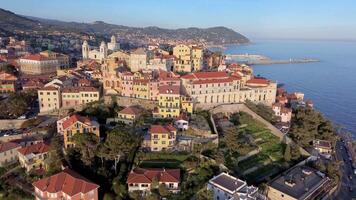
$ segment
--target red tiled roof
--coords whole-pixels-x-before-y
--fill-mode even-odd
[[[183,79],[204,79],[221,78],[228,78],[228,75],[224,72],[196,72],[194,73],[193,73],[182,76]]]
[[[46,87],[41,88],[38,90],[51,91],[55,91],[53,90],[58,91],[58,88],[57,88],[53,86],[48,86]]]
[[[19,149],[18,148],[18,152],[19,152],[23,155],[27,155],[33,153],[35,154],[48,152],[50,148],[49,146],[43,143],[39,143]]]
[[[159,93],[162,94],[180,94],[180,86],[176,86],[164,85],[165,86],[160,86],[159,89]]]
[[[133,106],[130,106],[125,108],[122,110],[118,112],[121,114],[125,114],[136,115],[140,113],[142,111],[138,108]]]
[[[229,78],[217,79],[206,79],[198,80],[191,82],[194,84],[203,84],[218,83],[226,83],[233,82],[235,80],[240,80],[236,77],[227,77]]]
[[[79,122],[89,125],[91,125],[91,121],[89,117],[79,116],[81,115],[75,114],[71,116],[68,119],[63,122],[63,128],[65,129],[77,122],[79,121]]]
[[[267,85],[269,84],[269,80],[262,78],[254,78],[252,79],[251,79],[247,81],[246,82],[247,85]]]
[[[69,169],[66,169],[61,172],[56,174],[49,177],[44,178],[37,181],[32,184],[33,186],[42,191],[45,192],[53,193],[62,192],[72,197],[80,193],[85,194],[89,192],[98,188],[99,188],[99,185],[93,183],[88,180],[75,172]]]
[[[151,124],[150,133],[168,133],[172,131],[176,131],[176,129],[171,125],[161,126],[163,125],[152,125]]]
[[[158,182],[180,182],[180,169],[162,169],[160,168],[156,169],[152,169],[136,168],[130,172],[127,182],[128,184],[135,183],[151,183],[154,178],[156,178]]]
[[[9,150],[19,147],[22,147],[18,144],[13,142],[3,142],[5,143],[0,143],[0,153],[2,153]]]
[[[38,61],[51,60],[53,59],[47,57],[40,54],[32,54],[30,55],[24,56],[23,59]]]

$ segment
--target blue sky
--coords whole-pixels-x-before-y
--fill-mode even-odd
[[[200,27],[225,26],[233,29],[251,38],[284,38],[317,39],[340,39],[345,40],[349,39],[356,40],[356,0],[0,0],[0,7],[14,12],[19,14],[67,21],[90,22],[101,20],[110,23],[133,26],[157,26],[165,28]]]

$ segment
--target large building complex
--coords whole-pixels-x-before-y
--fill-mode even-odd
[[[181,77],[185,94],[191,97],[194,103],[202,105],[212,105],[234,103],[241,103],[247,100],[257,103],[263,103],[271,106],[275,101],[277,84],[266,79],[257,77],[250,79],[245,82],[242,79],[239,75],[231,74],[224,72],[198,72],[190,74]]]
[[[18,62],[20,66],[20,71],[24,74],[34,75],[51,74],[55,74],[60,65],[57,59],[56,58],[48,57],[45,56],[40,54],[32,54],[34,55],[30,55],[24,56],[25,57],[19,59]]]

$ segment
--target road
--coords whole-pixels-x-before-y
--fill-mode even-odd
[[[337,199],[348,200],[354,198],[356,198],[356,177],[353,173],[353,169],[346,149],[344,144],[342,142],[338,141],[335,148],[337,161],[338,160],[343,162],[343,164],[341,164],[341,169],[340,169],[342,173],[341,184],[339,190],[333,195],[332,199]],[[352,179],[349,178],[350,174],[352,178]],[[350,191],[350,188],[352,188],[352,191]]]

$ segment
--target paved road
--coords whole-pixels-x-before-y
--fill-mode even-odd
[[[351,199],[356,198],[356,177],[353,173],[353,171],[346,148],[342,142],[338,141],[335,148],[337,161],[338,160],[344,162],[341,166],[342,177],[341,180],[341,185],[338,192],[331,198],[333,199],[338,199],[347,200]],[[351,177],[353,179],[350,179],[350,175]],[[352,188],[352,191],[349,189]]]

